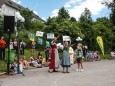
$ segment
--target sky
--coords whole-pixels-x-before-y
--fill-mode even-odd
[[[71,17],[77,18],[75,19],[78,20],[80,16],[84,11],[85,8],[88,8],[92,14],[92,18],[94,21],[98,18],[103,17],[109,17],[110,11],[105,5],[101,4],[104,1],[113,1],[111,0],[11,0],[23,6],[24,7],[31,9],[32,11],[40,17],[45,20],[47,20],[48,16],[49,17],[57,16],[58,11],[61,7],[65,7],[66,11],[67,9],[69,13]]]

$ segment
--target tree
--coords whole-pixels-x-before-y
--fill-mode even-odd
[[[80,22],[88,22],[86,23],[92,22],[92,19],[90,10],[87,8],[86,7],[83,13],[82,13],[79,19]]]
[[[101,18],[97,18],[97,22],[94,24],[99,26],[96,28],[98,28],[101,34],[100,35],[104,38],[104,42],[105,48],[106,50],[110,48],[111,45],[112,47],[112,42],[115,38],[114,39],[115,34],[114,31],[115,33],[115,28],[109,18],[103,17]],[[99,28],[100,28],[101,29],[99,29]],[[98,33],[98,32],[97,31],[97,33]]]
[[[69,19],[70,17],[69,12],[68,14],[68,10],[64,10],[66,9],[63,7],[61,8],[60,8],[58,13],[57,20],[59,22],[63,19]]]
[[[21,14],[25,19],[25,21],[24,25],[26,30],[28,30],[32,29],[32,22],[33,16],[32,15],[32,11],[31,11],[28,9],[24,9],[20,12]]]
[[[70,17],[67,9],[66,11],[64,7],[63,6],[60,10],[59,8],[58,17],[59,17],[63,19],[63,18],[67,19],[71,18]]]
[[[63,7],[59,9],[58,16],[56,17],[51,17],[53,18],[50,17],[48,18],[45,24],[46,26],[45,27],[45,31],[52,32],[56,34],[60,34],[60,33],[64,35],[68,35],[73,36],[78,35],[78,32],[81,36],[85,37],[84,36],[81,32],[79,27],[77,26],[77,22],[75,22],[76,20],[74,17],[70,18],[70,17],[67,10],[66,11],[64,7]],[[73,22],[72,20],[73,18]]]
[[[114,38],[114,34],[112,33],[111,29],[107,28],[104,24],[97,22],[92,26],[93,30],[93,33],[94,31],[93,37],[96,39],[97,36],[101,36],[104,42],[104,47],[107,52],[111,46],[112,40]],[[94,48],[95,46],[94,50],[96,47],[97,41],[95,40],[93,43],[95,44]]]
[[[51,18],[50,16],[45,23],[45,27],[44,31],[49,32],[55,32],[53,33],[58,32],[58,27],[57,29],[58,24],[56,18],[56,17]]]
[[[90,10],[87,8],[85,8],[83,13],[81,15],[79,19],[79,26],[82,32],[85,36],[86,37],[82,40],[87,44],[88,44],[89,47],[92,48],[92,44],[94,44],[92,42],[94,38],[92,37],[93,33],[92,27],[90,27],[94,24],[93,23]]]
[[[44,27],[44,23],[43,23],[39,21],[33,21],[32,23],[32,27],[36,33],[36,31],[43,31]]]
[[[1,15],[0,17],[0,34],[2,37],[3,33],[3,19]]]
[[[72,18],[71,16],[70,21],[74,22],[77,22],[75,18],[73,17]]]
[[[115,0],[112,0],[112,2],[108,2],[106,1],[103,3],[101,4],[105,4],[111,11],[110,16],[110,18],[115,27]]]

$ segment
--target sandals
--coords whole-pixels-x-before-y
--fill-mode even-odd
[[[48,70],[49,73],[53,73],[53,71]]]
[[[66,73],[64,70],[62,73]]]
[[[64,72],[66,71],[61,72],[64,73],[71,73],[68,71]]]
[[[66,73],[71,73],[68,71],[66,71]]]
[[[57,70],[53,70],[53,72],[59,72]]]

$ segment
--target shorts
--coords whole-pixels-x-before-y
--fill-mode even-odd
[[[80,63],[82,59],[82,58],[83,57],[79,58],[76,59],[77,63]]]
[[[35,46],[32,46],[32,49],[35,49]]]

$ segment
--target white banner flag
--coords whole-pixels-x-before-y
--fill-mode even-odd
[[[47,33],[47,39],[53,39],[54,37],[54,33]]]
[[[71,41],[70,38],[70,36],[63,36],[63,41]]]
[[[43,33],[45,32],[37,31],[36,32],[36,36],[38,36],[43,37]]]

